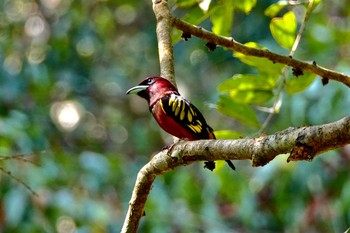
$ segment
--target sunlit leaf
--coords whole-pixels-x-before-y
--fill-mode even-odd
[[[278,44],[285,48],[290,49],[291,49],[295,40],[296,34],[297,25],[296,18],[293,12],[289,11],[281,18],[276,17],[272,19],[270,24],[270,28],[272,35]]]
[[[223,0],[223,1],[219,3],[218,2],[216,6],[216,10],[212,12],[211,16],[210,14],[210,19],[213,25],[212,27],[212,31],[217,34],[225,36],[229,36],[231,34],[231,30],[233,21],[234,9],[234,4],[232,0]]]
[[[214,132],[217,139],[236,139],[244,137],[244,135],[240,132],[229,130],[219,130]]]
[[[198,4],[201,9],[206,12],[206,10],[207,12],[211,3],[211,0],[203,0],[198,3]]]
[[[225,92],[233,90],[231,89],[246,90],[270,90],[274,88],[275,84],[276,84],[275,79],[271,78],[270,77],[265,75],[243,74],[238,74],[220,84],[217,89],[221,92]]]
[[[278,77],[281,73],[283,66],[282,64],[274,63],[269,60],[265,58],[261,58],[253,56],[248,56],[238,52],[234,52],[234,56],[244,63],[250,66],[254,66],[260,73],[268,75],[272,78],[276,79],[277,82]],[[249,42],[245,44],[245,45],[249,47],[261,49],[267,49],[262,46],[254,42]]]
[[[234,1],[234,3],[235,7],[236,7],[245,13],[248,14],[256,4],[256,0],[242,0],[240,1]]]
[[[276,84],[276,79],[263,75],[240,74],[234,76],[234,77],[225,81],[219,85],[218,90],[221,92],[228,92],[230,96],[234,100],[239,103],[254,104],[259,104],[264,103],[269,100],[274,96],[272,91]]]
[[[312,9],[313,8],[312,10],[314,10],[318,5],[321,1],[322,0],[314,0],[313,3]]]
[[[218,102],[217,103],[217,109],[223,114],[233,118],[242,123],[248,125],[256,127],[260,126],[256,115],[252,108],[247,104],[241,104],[236,102],[228,95],[221,95]]]
[[[286,1],[280,1],[271,5],[267,8],[266,9],[264,12],[265,15],[269,17],[273,17],[277,15],[284,7],[288,5],[288,2]]]
[[[239,103],[254,104],[260,104],[264,103],[268,101],[274,97],[272,90],[250,90],[246,91],[234,90],[230,92],[231,99],[232,98]]]
[[[309,73],[303,73],[305,74],[299,77],[294,77],[294,76],[289,80],[286,81],[286,85],[285,85],[287,93],[292,94],[294,94],[303,91],[311,85],[311,84],[314,80],[316,76],[315,74]]]

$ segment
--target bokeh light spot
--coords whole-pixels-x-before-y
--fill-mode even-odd
[[[131,6],[127,4],[125,4],[118,7],[115,12],[116,18],[118,23],[122,25],[126,25],[130,24],[134,21],[136,17],[136,13],[134,8]]]
[[[109,134],[114,142],[120,144],[124,143],[128,138],[128,132],[126,128],[122,126],[118,126],[112,129],[114,130]]]
[[[207,55],[203,50],[198,49],[196,50],[195,50],[191,53],[190,57],[190,61],[192,65],[200,64],[200,63],[204,62],[208,59]]]
[[[59,217],[56,223],[56,229],[58,233],[71,233],[76,232],[76,225],[74,221],[71,217],[67,216],[62,216],[60,217]]]
[[[29,62],[29,63],[34,64],[39,64],[45,60],[46,54],[46,49],[42,46],[34,46],[30,47],[27,53],[27,58]]]
[[[22,65],[23,67],[22,61],[19,55],[14,53],[6,57],[3,66],[4,68],[9,74],[14,75],[19,74],[22,69]]]
[[[30,13],[33,8],[35,8],[34,3],[29,2],[31,1],[13,0],[8,0],[7,2],[6,0],[5,6],[3,11],[6,15],[7,19],[12,22],[17,22],[21,21],[26,18]]]
[[[72,101],[64,101],[62,102],[57,102],[52,105],[50,110],[50,114],[52,119],[57,126],[61,129],[68,132],[74,130],[78,125],[84,113],[83,108],[78,102]]]
[[[88,37],[82,39],[77,43],[76,48],[78,52],[81,56],[88,57],[94,54],[96,49],[94,43],[92,39]]]
[[[28,19],[25,24],[25,31],[28,36],[33,37],[37,37],[41,35],[44,32],[45,28],[45,23],[43,19],[39,16],[36,15],[29,18]]]
[[[204,12],[208,11],[211,1],[212,0],[204,0],[199,3],[199,7],[204,11],[206,11]]]
[[[61,2],[61,0],[41,0],[41,2],[45,7],[49,9],[53,9],[57,8],[57,7]]]

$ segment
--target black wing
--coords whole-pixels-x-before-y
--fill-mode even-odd
[[[212,128],[208,126],[203,116],[199,110],[192,104],[184,98],[178,94],[172,93],[172,94],[164,96],[160,101],[161,106],[164,112],[169,116],[173,118],[176,122],[180,124],[191,132],[196,139],[215,139]]]
[[[215,139],[215,134],[214,136],[213,130],[206,122],[203,116],[199,110],[192,104],[184,98],[178,94],[172,93],[173,94],[167,95],[160,99],[160,105],[163,111],[169,116],[173,118],[177,122],[190,131],[192,135],[197,139]],[[211,171],[215,169],[215,161],[206,161],[204,167],[209,169]],[[231,169],[235,170],[235,166],[233,164],[230,160],[224,160],[227,162]]]

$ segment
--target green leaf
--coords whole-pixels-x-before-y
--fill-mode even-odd
[[[218,90],[221,92],[229,92],[230,97],[239,103],[254,104],[259,104],[264,103],[271,99],[274,96],[272,91],[276,84],[276,80],[273,78],[268,77],[270,76],[260,75],[240,74],[235,76],[232,78],[227,80],[218,86]]]
[[[288,2],[286,1],[280,1],[278,2],[273,4],[268,7],[264,12],[265,15],[269,17],[275,17],[284,7],[288,5]]]
[[[272,90],[254,90],[246,91],[234,90],[229,93],[231,98],[238,102],[238,103],[255,104],[260,104],[264,103],[268,101],[274,97]]]
[[[270,24],[270,28],[272,35],[278,44],[283,47],[289,49],[291,49],[294,43],[296,35],[297,24],[295,14],[291,11],[289,11],[281,18],[276,17],[271,20]]]
[[[244,74],[238,74],[220,84],[217,89],[221,92],[226,92],[230,91],[234,89],[243,90],[270,90],[274,88],[276,84],[276,80],[272,78],[269,76],[264,75]]]
[[[188,8],[186,7],[191,7],[198,4],[197,0],[176,0],[176,3],[175,3],[177,7]]]
[[[236,139],[244,137],[244,135],[240,132],[228,130],[219,130],[214,132],[217,139]]]
[[[231,34],[231,30],[233,22],[234,8],[234,2],[231,0],[224,0],[219,3],[217,3],[214,7],[215,9],[210,16],[210,19],[213,25],[212,28],[213,33],[225,36],[229,36]]]
[[[247,14],[249,13],[256,4],[256,0],[242,0],[238,1],[234,1],[234,3],[235,7]]]
[[[248,56],[238,52],[234,52],[234,56],[247,65],[255,67],[260,73],[265,74],[271,76],[270,78],[274,78],[277,81],[278,78],[281,73],[283,66],[282,64],[274,63],[269,60],[265,58],[261,58],[253,56]],[[266,50],[266,48],[254,42],[249,42],[244,45],[254,48],[262,49]]]
[[[313,2],[312,11],[316,8],[321,1],[322,0],[314,0]]]
[[[260,127],[257,117],[255,113],[251,107],[247,104],[241,104],[236,102],[228,95],[221,95],[218,102],[217,103],[217,109],[223,114],[233,118],[242,123],[248,125],[256,127]]]
[[[286,81],[286,85],[285,85],[287,93],[290,94],[294,94],[303,91],[311,85],[311,84],[314,80],[316,76],[317,75],[310,73],[305,73],[305,74],[299,77],[294,77],[294,76],[289,80]]]

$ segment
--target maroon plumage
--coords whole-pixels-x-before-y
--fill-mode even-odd
[[[139,85],[132,88],[127,91],[127,94],[136,94],[147,100],[151,113],[161,128],[170,134],[179,138],[189,140],[212,139],[216,139],[213,130],[206,122],[200,111],[192,104],[181,96],[175,87],[167,80],[161,77],[152,76],[144,79]],[[211,170],[215,168],[214,160],[205,162],[205,167]],[[236,169],[235,168],[231,161],[225,160],[232,169]]]

